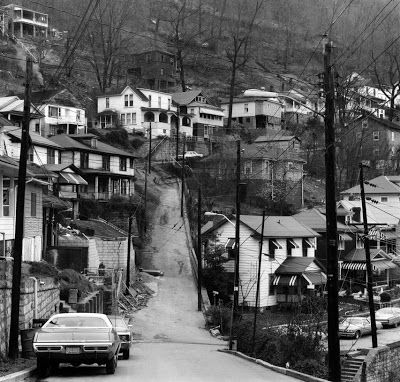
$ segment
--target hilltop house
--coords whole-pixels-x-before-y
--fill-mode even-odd
[[[98,119],[99,127],[103,129],[121,126],[129,132],[139,131],[147,134],[151,124],[152,136],[170,136],[172,132],[176,130],[178,118],[176,107],[172,103],[172,98],[170,94],[148,89],[138,89],[130,86],[126,86],[122,89],[112,90],[104,95],[98,96],[97,100],[98,112]],[[191,127],[191,122],[187,115],[179,116],[181,126],[183,130]]]
[[[32,92],[31,97],[32,102],[43,115],[40,126],[40,134],[46,137],[50,135],[63,134],[86,134],[86,119],[85,110],[82,105],[71,92],[66,89],[61,90],[46,90],[44,91]]]
[[[132,154],[102,142],[98,141],[97,136],[92,134],[70,135],[63,134],[50,137],[49,139],[63,148],[61,155],[61,164],[72,164],[80,170],[88,184],[87,186],[81,185],[80,184],[78,198],[89,199],[107,200],[114,196],[118,196],[127,198],[134,194],[134,174],[135,176],[134,162],[135,156]]]
[[[282,114],[284,110],[283,105],[278,98],[278,94],[255,89],[250,89],[245,91],[243,95],[234,98],[232,108],[232,120],[251,130],[258,129],[280,130],[281,128]],[[224,111],[225,118],[228,118],[229,108],[229,99],[223,99],[221,102],[221,106]]]
[[[315,258],[316,238],[320,235],[311,229],[304,226],[292,217],[286,216],[267,216],[265,220],[265,231],[263,236],[261,266],[260,292],[258,306],[263,307],[273,306],[279,304],[289,304],[299,302],[303,296],[311,293],[326,283],[326,277],[323,268]],[[241,215],[240,220],[239,263],[239,301],[240,305],[255,306],[256,287],[262,217],[253,215]],[[202,230],[202,237],[207,240],[206,251],[210,251],[217,247],[224,247],[226,261],[224,265],[226,271],[234,273],[235,229],[236,219],[230,220],[226,218],[221,220],[216,224],[207,224],[207,228]]]
[[[208,140],[213,138],[213,136],[224,134],[223,127],[223,121],[224,113],[223,109],[212,104],[201,90],[188,90],[190,91],[176,93],[172,94],[172,101],[177,104],[181,115],[190,115],[193,127],[193,134],[188,134],[193,136],[200,140]]]

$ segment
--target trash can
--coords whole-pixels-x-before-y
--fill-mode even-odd
[[[40,329],[38,328],[32,328],[30,329],[24,329],[20,330],[21,339],[22,355],[23,358],[34,358],[35,354],[33,348],[33,340],[35,333]]]

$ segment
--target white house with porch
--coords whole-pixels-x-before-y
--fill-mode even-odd
[[[272,306],[282,303],[294,303],[300,301],[303,296],[312,293],[326,283],[326,276],[322,267],[315,258],[316,238],[320,235],[313,230],[303,225],[290,216],[267,216],[265,220],[265,230],[262,245],[260,292],[258,306],[263,307]],[[262,217],[254,215],[242,215],[240,219],[239,264],[239,305],[255,306],[258,265],[259,258]],[[235,239],[235,229],[236,219],[231,220],[223,219],[215,224],[206,224],[201,236],[208,239],[205,251],[212,251],[215,247],[224,246],[226,259],[225,268],[228,272],[234,272]]]

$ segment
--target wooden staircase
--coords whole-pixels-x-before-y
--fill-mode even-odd
[[[365,359],[364,355],[359,354],[345,359],[346,360],[342,363],[341,374],[341,381],[344,382],[353,382],[355,377],[357,373],[361,368]]]

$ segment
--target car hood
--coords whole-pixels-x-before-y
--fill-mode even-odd
[[[112,341],[113,336],[112,336],[110,328],[43,328],[38,331],[35,336],[34,341],[36,343],[44,342],[47,343],[79,342],[84,342],[89,343],[107,341],[107,342]]]
[[[339,326],[339,330],[345,330],[349,331],[358,330],[361,328],[359,326],[352,324],[340,324]]]

